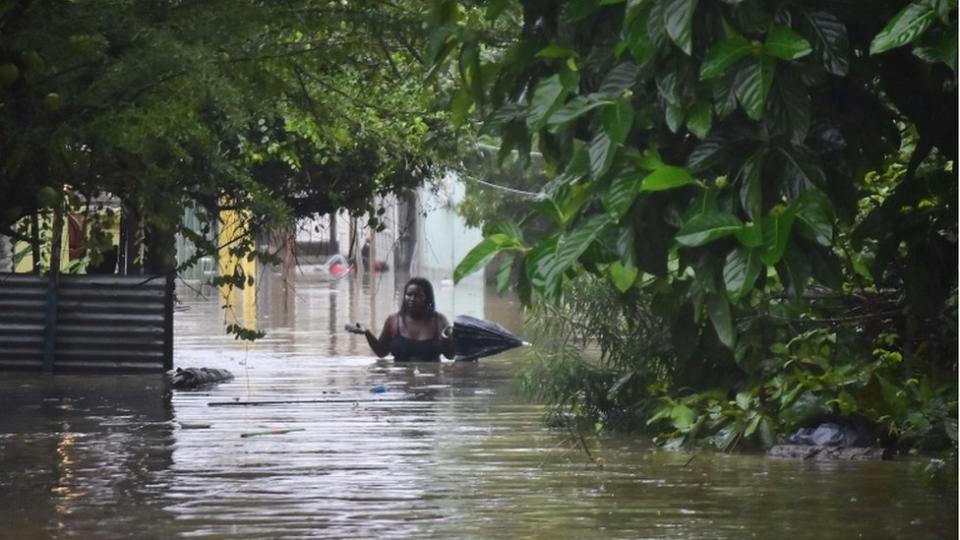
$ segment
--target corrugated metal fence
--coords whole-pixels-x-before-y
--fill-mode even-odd
[[[54,294],[49,294],[48,277],[35,275],[0,273],[0,369],[13,369],[67,371],[121,371],[134,372],[167,370],[172,368],[173,326],[173,277],[99,275],[61,275]]]

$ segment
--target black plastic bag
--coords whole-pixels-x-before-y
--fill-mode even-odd
[[[453,326],[453,336],[456,346],[456,352],[455,361],[470,361],[496,354],[503,351],[528,344],[498,324],[493,322],[464,315],[460,315],[455,318]]]
[[[225,369],[209,368],[187,368],[183,369],[179,368],[167,372],[168,379],[173,388],[183,389],[204,387],[205,386],[233,379],[234,377],[232,373]]]

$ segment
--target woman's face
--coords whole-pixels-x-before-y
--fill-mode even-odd
[[[404,304],[407,311],[413,313],[421,313],[425,311],[427,306],[427,300],[425,292],[419,285],[411,284],[406,287],[404,295]]]

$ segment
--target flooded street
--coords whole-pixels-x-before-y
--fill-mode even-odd
[[[177,290],[182,303],[176,314],[175,366],[227,368],[236,379],[200,391],[165,391],[161,375],[93,376],[3,373],[0,383],[0,538],[20,538],[814,538],[957,538],[957,485],[926,484],[912,462],[832,463],[781,461],[757,456],[671,453],[652,449],[644,437],[613,437],[595,441],[592,451],[606,463],[599,469],[561,433],[543,427],[541,407],[522,400],[511,380],[523,351],[508,352],[479,362],[399,365],[373,358],[363,338],[342,331],[345,323],[359,321],[376,329],[396,306],[403,279],[388,274],[329,282],[301,275],[296,290],[284,292],[280,283],[262,284],[259,302],[239,295],[223,310],[214,290],[203,298],[185,286]],[[438,309],[449,317],[465,314],[494,320],[522,336],[522,316],[517,303],[470,281],[454,286],[433,275]],[[249,345],[223,333],[225,319],[268,331],[268,337]]]

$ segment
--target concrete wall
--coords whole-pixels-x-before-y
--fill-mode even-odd
[[[423,211],[418,222],[417,247],[414,268],[415,273],[426,274],[443,274],[447,278],[452,279],[453,271],[456,266],[470,250],[482,240],[481,230],[467,227],[455,209],[465,196],[465,188],[461,180],[452,173],[432,185],[421,187],[418,193],[419,204]]]
[[[359,253],[363,245],[368,242],[372,245],[371,259],[387,264],[389,270],[401,273],[438,276],[442,279],[452,279],[453,270],[459,262],[483,237],[479,230],[466,227],[454,208],[464,197],[465,189],[461,181],[453,174],[429,183],[414,192],[397,197],[393,195],[377,200],[374,207],[385,209],[379,218],[385,229],[372,234],[368,226],[366,215],[354,218],[342,212],[332,216],[322,216],[316,219],[302,220],[297,226],[296,239],[298,243],[329,242],[332,229],[339,247],[339,253],[345,257],[355,255],[359,261]],[[301,258],[301,264],[311,265],[323,261]]]

